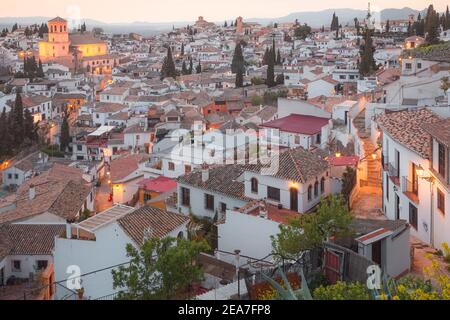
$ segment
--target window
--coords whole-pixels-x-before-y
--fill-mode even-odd
[[[325,178],[322,178],[320,184],[321,194],[324,194],[325,192]]]
[[[319,193],[319,183],[317,180],[314,185],[314,197],[318,197]]]
[[[308,201],[311,201],[312,199],[312,188],[313,188],[311,184],[308,188]]]
[[[417,68],[420,69],[422,68],[422,64],[421,63],[417,63]]]
[[[77,149],[78,151],[82,151],[82,145],[77,145]]]
[[[439,149],[438,166],[439,174],[443,177],[445,178],[446,176],[446,168],[445,162],[446,164],[445,146],[443,144],[439,144]]]
[[[412,68],[412,64],[411,63],[407,63],[406,62],[405,67],[407,70],[411,70]]]
[[[189,207],[190,205],[190,189],[185,188],[181,188],[181,198],[182,206]]]
[[[389,193],[390,195],[389,188],[389,179],[390,178],[386,179],[386,198],[388,202],[389,200]]]
[[[318,134],[316,137],[316,144],[321,144],[321,134]]]
[[[280,189],[275,188],[271,187],[268,187],[267,190],[268,197],[270,200],[274,200],[279,202],[280,200]]]
[[[413,226],[415,230],[418,230],[418,210],[415,206],[410,203],[409,208],[409,223]]]
[[[191,173],[192,171],[192,167],[189,165],[185,165],[185,174]]]
[[[258,180],[256,178],[252,178],[251,181],[251,192],[257,194],[258,192]]]
[[[20,272],[21,270],[21,261],[19,260],[13,260],[12,262],[12,266],[13,272]]]
[[[347,78],[346,77],[345,75],[341,75],[340,74],[339,79],[343,80]]]
[[[144,196],[144,202],[150,201],[152,198],[151,194],[147,193],[145,193]]]
[[[12,174],[10,172],[8,175],[8,179],[12,179]]]
[[[18,174],[14,174],[14,178],[16,181],[19,177]]]
[[[226,213],[227,207],[228,206],[224,203],[220,203],[220,212],[222,213]]]
[[[301,136],[297,135],[295,137],[295,144],[298,145],[300,144],[300,137]]]
[[[437,206],[440,212],[445,215],[445,195],[442,191],[438,189],[437,192]]]
[[[173,162],[169,162],[168,165],[169,171],[175,171],[175,164]]]
[[[214,196],[209,194],[205,194],[205,209],[210,211],[214,211]]]
[[[38,260],[37,263],[37,269],[40,270],[44,270],[46,269],[48,265],[48,261],[46,260]]]

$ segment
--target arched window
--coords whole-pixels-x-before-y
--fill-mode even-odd
[[[322,177],[320,185],[321,190],[321,194],[324,194],[325,190],[325,179],[326,178]]]
[[[311,184],[308,188],[308,201],[311,201],[312,199],[312,190],[313,188]]]
[[[178,239],[184,239],[184,235],[183,231],[180,231],[177,236]]]
[[[251,192],[257,194],[258,192],[258,180],[256,178],[252,178],[251,181]]]
[[[314,197],[318,197],[319,193],[319,183],[317,180],[314,185]]]

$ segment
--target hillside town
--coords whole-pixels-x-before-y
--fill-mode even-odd
[[[423,14],[405,16],[401,19],[376,21],[369,3],[366,18],[343,21],[334,13],[329,24],[315,29],[308,20],[264,25],[239,16],[219,24],[201,16],[193,23],[151,36],[109,33],[85,23],[74,25],[62,16],[30,25],[13,24],[0,32],[0,300],[336,300],[379,300],[450,299],[450,11],[438,12],[431,4]],[[431,278],[433,285],[426,290],[419,286]],[[378,279],[371,288],[367,283],[372,274]]]

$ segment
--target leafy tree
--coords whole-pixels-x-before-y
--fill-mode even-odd
[[[304,40],[309,36],[310,36],[312,31],[311,27],[306,24],[297,27],[294,32],[295,37],[299,39]]]
[[[257,95],[253,95],[255,96],[252,96],[251,101],[253,106],[258,106],[262,105],[264,101],[263,97]]]
[[[151,239],[145,242],[139,251],[129,243],[126,248],[127,255],[131,260],[129,265],[120,267],[118,270],[112,270],[113,280],[113,287],[124,289],[119,295],[119,299],[132,300],[162,300],[173,299],[177,294],[184,293],[192,283],[203,279],[203,271],[200,266],[194,264],[199,254],[209,249],[205,241],[200,242],[190,241],[183,239],[166,238],[164,239]]]
[[[60,150],[64,152],[69,145],[71,141],[70,130],[68,121],[68,117],[69,116],[65,115],[62,122],[61,126],[60,139]]]
[[[443,93],[447,94],[447,92],[450,88],[450,82],[449,77],[443,77],[441,80],[441,86],[440,88],[445,92]]]
[[[333,195],[326,199],[322,199],[315,213],[303,215],[296,219],[291,221],[288,225],[280,225],[280,234],[271,237],[272,241],[272,249],[274,256],[284,259],[288,259],[297,260],[303,252],[319,246],[333,236],[339,237],[348,235],[350,232],[350,224],[352,220],[352,216],[344,200],[341,196],[335,196]]]
[[[349,202],[350,195],[354,188],[357,181],[356,169],[355,171],[352,167],[347,167],[346,170],[343,175],[342,180],[342,194],[347,203]]]
[[[251,80],[252,85],[260,85],[265,83],[263,79],[259,77],[253,77]]]

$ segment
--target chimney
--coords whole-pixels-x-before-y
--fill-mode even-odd
[[[72,225],[71,221],[67,220],[66,223],[66,238],[68,239],[72,239]]]
[[[209,168],[206,164],[202,166],[202,182],[205,183],[209,180]]]
[[[259,204],[259,215],[261,218],[268,219],[268,213],[267,206],[265,202],[266,201],[261,201]]]
[[[36,189],[34,185],[35,184],[31,184],[29,188],[29,200],[33,200],[35,198],[36,194]]]

